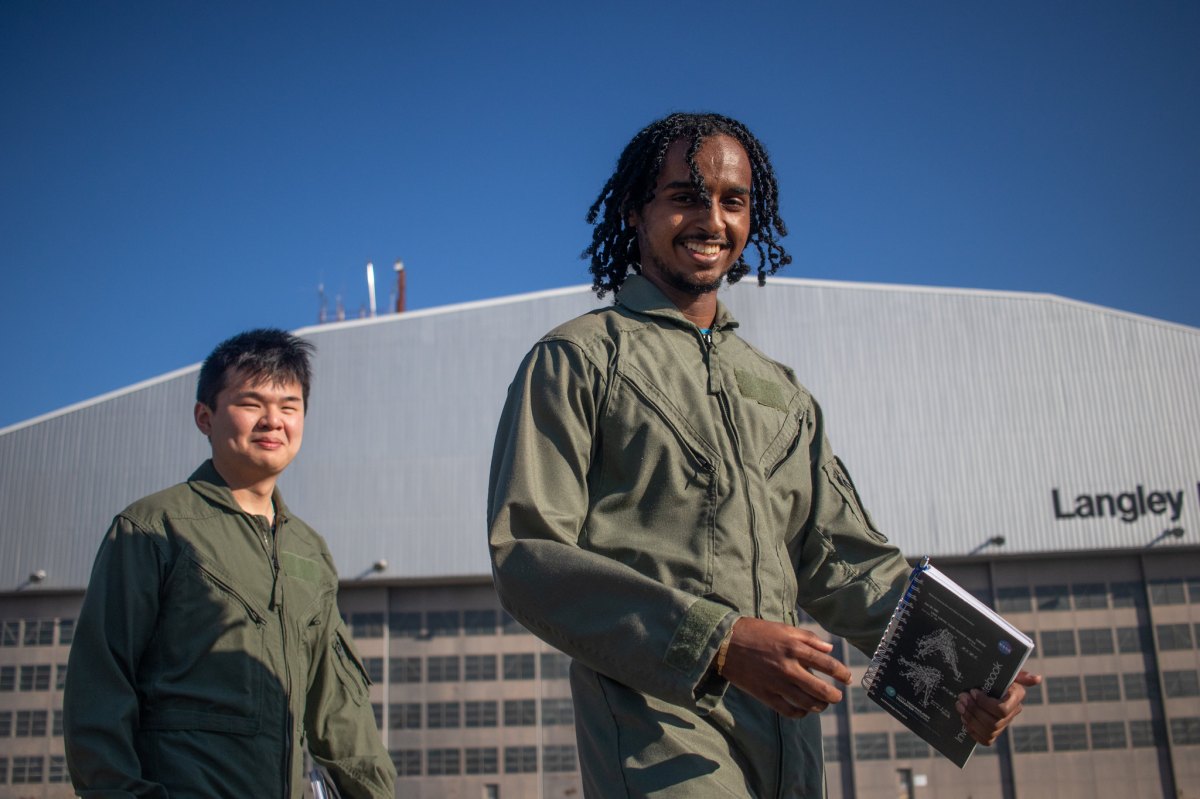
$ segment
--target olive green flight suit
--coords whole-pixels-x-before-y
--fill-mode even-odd
[[[897,550],[876,530],[825,437],[821,410],[789,369],[767,358],[736,336],[737,323],[721,304],[708,338],[650,283],[637,275],[626,280],[614,306],[584,315],[547,334],[528,354],[512,383],[497,434],[489,494],[490,540],[496,584],[505,607],[526,627],[574,659],[571,676],[585,793],[591,797],[815,797],[824,795],[819,716],[789,721],[714,675],[712,665],[719,643],[740,615],[796,624],[799,605],[829,630],[868,652],[877,644],[910,569]]]
[[[348,799],[392,799],[396,773],[377,731],[368,695],[369,682],[338,612],[336,572],[323,539],[288,510],[276,489],[274,531],[263,517],[244,513],[209,460],[186,482],[138,501],[117,516],[101,545],[79,618],[70,654],[64,701],[64,731],[67,761],[73,783],[80,796],[96,798],[297,799],[305,787],[302,752],[306,746]]]

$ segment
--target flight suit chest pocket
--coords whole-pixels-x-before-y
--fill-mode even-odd
[[[173,574],[164,597],[150,659],[143,667],[152,670],[141,722],[143,729],[197,729],[243,734],[258,732],[264,691],[271,680],[278,681],[263,660],[268,613],[235,580],[217,566],[187,554]]]
[[[349,638],[346,634],[344,625],[339,624],[331,640],[332,651],[331,655],[338,680],[345,692],[349,695],[356,705],[362,705],[367,701],[371,682],[362,663]]]

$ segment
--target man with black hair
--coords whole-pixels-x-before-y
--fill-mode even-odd
[[[909,573],[909,565],[873,524],[840,460],[826,440],[821,409],[788,368],[769,359],[742,340],[715,291],[750,271],[742,255],[750,244],[758,254],[759,283],[791,260],[777,240],[785,234],[774,173],[762,144],[739,122],[716,114],[673,114],[646,127],[629,142],[587,219],[595,225],[589,256],[595,291],[615,294],[614,305],[568,322],[546,335],[525,358],[511,386],[496,438],[489,493],[490,540],[496,585],[505,606],[519,622],[574,659],[571,675],[582,775],[588,797],[824,796],[819,714],[843,693],[818,673],[845,685],[851,675],[828,643],[797,626],[798,607],[866,653],[876,646]],[[959,710],[972,737],[989,744],[1020,710],[1025,688],[1039,679],[1024,673],[1001,701],[964,693]]]
[[[275,482],[299,451],[308,404],[311,344],[281,330],[259,329],[223,341],[201,365],[194,411],[195,424],[210,441],[212,455],[186,482],[137,501],[115,518],[99,549],[70,652],[63,709],[66,756],[74,788],[84,797],[274,797],[296,799],[304,794],[303,754],[306,747],[347,799],[392,799],[396,774],[375,727],[366,674],[337,610],[337,574],[323,538],[287,510]]]

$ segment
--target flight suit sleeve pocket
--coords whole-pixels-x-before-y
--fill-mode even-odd
[[[364,666],[345,630],[344,624],[339,624],[332,638],[332,657],[336,674],[340,683],[357,705],[362,705],[368,700],[368,690],[371,683]]]
[[[886,538],[875,525],[870,515],[866,510],[844,464],[841,459],[835,456],[824,464],[822,468],[828,482],[832,485],[843,500],[850,513],[865,529],[872,537],[881,542],[886,542]]]

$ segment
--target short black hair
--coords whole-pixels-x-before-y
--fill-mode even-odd
[[[217,397],[226,386],[226,380],[231,370],[240,371],[247,377],[259,382],[270,382],[276,385],[294,381],[301,385],[305,412],[307,412],[311,375],[310,356],[316,350],[313,344],[283,330],[272,328],[260,328],[240,333],[221,342],[204,361],[198,377],[196,399],[212,410],[216,409]]]
[[[767,277],[792,261],[777,239],[787,235],[786,226],[778,212],[778,185],[764,145],[742,124],[732,118],[712,113],[674,113],[650,124],[637,133],[622,152],[614,172],[589,210],[585,220],[594,226],[592,242],[581,257],[590,259],[594,290],[601,299],[609,291],[618,292],[630,271],[641,273],[640,255],[636,232],[627,222],[630,213],[639,213],[651,199],[669,147],[676,141],[688,141],[686,157],[693,185],[706,205],[712,202],[695,163],[695,155],[704,140],[715,135],[728,135],[739,142],[748,155],[752,171],[750,234],[746,247],[754,246],[759,255],[758,280],[761,286]],[[725,277],[732,285],[749,271],[744,252]]]

